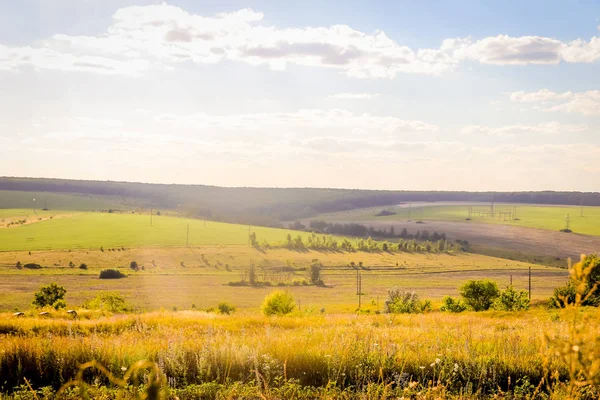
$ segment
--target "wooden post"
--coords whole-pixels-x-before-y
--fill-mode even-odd
[[[529,300],[531,300],[531,267],[529,267],[529,275],[528,288],[529,296]]]

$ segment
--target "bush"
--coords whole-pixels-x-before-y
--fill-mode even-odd
[[[419,299],[418,295],[414,292],[410,292],[398,289],[392,289],[388,291],[388,298],[385,302],[384,307],[384,313],[422,313],[431,310],[431,302],[427,300],[423,301]]]
[[[263,313],[268,316],[275,315],[283,315],[291,313],[295,309],[295,304],[294,300],[292,296],[288,291],[277,290],[266,296],[261,308]]]
[[[442,301],[442,305],[439,311],[446,312],[459,313],[464,311],[467,309],[467,305],[460,300],[454,298],[450,296],[445,296]]]
[[[102,270],[100,273],[99,278],[102,279],[117,279],[124,278],[127,276],[118,270],[114,269],[108,269],[106,270]]]
[[[22,265],[20,261],[17,261],[16,265],[15,266],[16,268],[20,270],[21,268],[22,270]]]
[[[131,261],[130,265],[130,269],[136,271],[140,270],[139,269],[138,263],[135,261]]]
[[[58,304],[59,308],[64,303],[64,299],[66,292],[66,288],[59,286],[55,283],[51,283],[50,285],[44,286],[40,290],[40,291],[34,294],[34,299],[32,304],[36,307],[40,308],[48,306],[53,306],[59,301],[63,302]]]
[[[500,293],[496,283],[489,280],[470,280],[460,288],[460,294],[464,299],[465,303],[476,311],[482,311],[487,310],[491,307],[495,300],[499,297]]]
[[[507,311],[518,311],[525,310],[529,309],[530,305],[530,301],[528,297],[528,293],[524,291],[517,292],[511,285],[504,291],[503,291],[493,305],[494,309],[498,310]]]
[[[24,265],[23,264],[23,268],[30,269],[40,269],[44,268],[40,265],[35,263],[28,263]]]
[[[597,286],[600,285],[600,257],[595,255],[582,256],[581,262],[574,266],[586,272],[586,281],[581,283],[583,286],[581,292],[581,306],[600,306],[600,288]],[[559,307],[564,307],[566,302],[573,305],[576,301],[577,289],[576,284],[571,278],[566,285],[555,289],[553,297],[550,299],[551,305]]]
[[[65,301],[61,299],[60,299],[56,301],[51,306],[57,310],[63,309],[67,306]]]
[[[318,285],[323,285],[323,282],[321,277],[321,273],[323,266],[317,259],[313,259],[310,265],[309,270],[310,276],[310,280],[313,284]]]
[[[124,296],[117,292],[102,292],[95,297],[95,298],[84,303],[84,308],[89,309],[102,310],[115,313],[122,312],[126,312],[131,310],[131,308],[128,304]]]
[[[87,266],[85,263],[81,263],[79,267],[79,269],[86,270],[87,270],[88,267]]]
[[[220,302],[217,307],[219,311],[219,313],[228,315],[236,311],[236,307],[226,302]]]

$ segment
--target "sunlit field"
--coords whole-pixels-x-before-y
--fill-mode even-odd
[[[323,219],[329,221],[384,221],[391,222],[397,220],[433,220],[452,221],[468,223],[485,223],[529,227],[557,231],[565,228],[567,214],[569,215],[570,229],[576,233],[600,236],[600,207],[558,206],[534,205],[503,203],[494,205],[494,217],[481,215],[490,212],[490,204],[483,205],[480,203],[470,206],[466,204],[458,205],[435,205],[435,203],[414,203],[409,209],[408,205],[385,207],[373,207],[322,215],[311,219]],[[387,210],[395,213],[394,215],[382,216],[375,215],[383,210]],[[512,215],[501,215],[500,212],[511,213],[516,205],[516,221]],[[471,221],[466,220],[469,216],[469,206],[472,210]]]
[[[0,320],[0,333],[8,334],[0,343],[1,391],[17,387],[24,396],[31,391],[24,385],[25,379],[35,388],[49,387],[44,392],[50,393],[74,377],[80,364],[94,359],[119,378],[139,359],[157,363],[163,372],[172,396],[180,398],[332,398],[363,399],[396,398],[406,395],[416,398],[478,398],[506,393],[511,398],[529,398],[536,393],[554,393],[553,398],[568,398],[565,387],[557,383],[568,377],[569,368],[555,352],[554,338],[569,338],[569,320],[558,312],[549,313],[543,310],[518,313],[485,312],[450,315],[435,313],[427,315],[321,316],[299,311],[290,317],[272,318],[256,316],[218,316],[195,311],[150,313],[138,316],[121,316],[74,321],[65,316],[54,319],[29,318],[15,319],[5,315]],[[98,387],[107,383],[106,377],[91,369],[88,378],[98,377],[89,392],[97,396],[114,396],[116,388]],[[600,334],[598,314],[589,310],[589,330],[578,337],[588,343]],[[585,355],[592,349],[585,344],[580,350]],[[71,392],[70,398],[76,398],[78,392]]]

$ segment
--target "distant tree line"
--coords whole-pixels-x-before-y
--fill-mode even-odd
[[[433,191],[399,191],[332,189],[298,188],[232,188],[198,185],[176,185],[99,181],[85,181],[58,179],[44,179],[0,177],[0,190],[36,191],[54,193],[72,193],[107,196],[120,199],[126,199],[128,204],[135,204],[165,209],[174,209],[190,216],[201,217],[230,222],[246,223],[257,225],[275,226],[281,222],[302,218],[308,218],[322,213],[342,211],[357,208],[387,206],[419,201],[430,202],[442,201],[487,202],[492,198],[497,202],[541,204],[556,204],[575,205],[600,206],[600,193],[560,192],[455,192]]]

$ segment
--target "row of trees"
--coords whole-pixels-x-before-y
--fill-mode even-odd
[[[290,227],[290,229],[307,231],[316,233],[362,237],[395,238],[436,241],[441,240],[447,240],[446,233],[439,233],[435,231],[430,234],[428,230],[418,231],[415,234],[409,233],[405,227],[397,234],[393,225],[388,229],[377,229],[356,223],[330,223],[320,220],[311,220],[308,227],[296,220]]]
[[[357,251],[366,252],[418,252],[429,253],[452,252],[464,251],[463,245],[460,241],[455,242],[451,242],[445,239],[418,241],[414,239],[407,240],[401,239],[393,243],[385,241],[377,241],[370,237],[366,239],[361,238],[353,242],[345,238],[340,241],[329,235],[318,235],[313,232],[304,239],[300,234],[294,237],[289,233],[285,240],[281,242],[271,243],[263,239],[260,243],[256,235],[253,231],[249,236],[250,244],[254,247],[265,249],[274,248],[283,248],[300,251],[305,250],[314,250],[337,251],[353,252]]]

